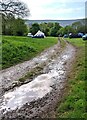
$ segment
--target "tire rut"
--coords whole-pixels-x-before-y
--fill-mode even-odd
[[[41,74],[36,76],[30,83],[25,84],[10,92],[8,92],[5,94],[4,95],[3,101],[1,103],[3,104],[0,104],[2,110],[2,108],[4,108],[3,111],[0,112],[4,113],[1,115],[2,120],[12,120],[10,119],[19,120],[26,120],[32,118],[30,119],[37,118],[43,118],[48,117],[48,114],[55,109],[56,104],[60,101],[66,84],[67,79],[67,75],[71,67],[71,65],[73,61],[75,58],[75,51],[76,51],[74,47],[70,44],[66,42],[66,47],[59,56],[57,50],[55,57],[51,58],[50,62],[47,62],[46,66],[43,67],[42,72]],[[20,100],[21,96],[24,97],[22,102],[20,102]],[[12,99],[9,99],[14,96],[16,96],[12,101],[10,100]],[[18,93],[18,91],[21,92],[21,95],[19,94]],[[31,93],[33,97],[31,101]],[[23,88],[23,94],[21,91]],[[16,107],[13,109],[14,105]],[[24,93],[27,93],[25,96]],[[58,49],[59,48],[55,49],[58,50]],[[17,95],[18,95],[19,95],[18,98]],[[13,107],[12,104],[12,102],[13,103]],[[16,101],[16,104],[14,104],[15,103]],[[37,91],[34,91],[35,90]],[[9,96],[10,94],[10,97]]]
[[[54,45],[54,46],[49,48],[36,57],[31,60],[27,61],[24,62],[15,66],[13,66],[4,70],[0,71],[0,96],[6,91],[13,88],[14,87],[20,84],[21,85],[20,81],[19,80],[19,79],[24,77],[27,73],[32,71],[34,69],[40,66],[42,66],[46,63],[54,56],[55,56],[55,55],[60,53],[62,49],[61,48],[61,44],[59,40],[58,44]]]

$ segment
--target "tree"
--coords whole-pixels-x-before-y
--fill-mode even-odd
[[[2,34],[9,35],[25,35],[27,32],[27,26],[25,24],[24,20],[21,19],[21,17],[23,17],[28,16],[30,12],[26,5],[25,3],[24,5],[24,3],[17,0],[2,0],[2,2],[0,2],[0,13],[2,16]]]
[[[54,25],[54,23],[50,22],[48,22],[47,25],[47,27],[52,28]]]
[[[61,27],[58,32],[59,35],[63,36],[65,34],[65,30],[64,27]]]
[[[48,24],[49,23],[41,23],[40,26],[41,31],[44,32],[45,35],[48,36],[49,36],[50,27],[49,29]]]
[[[19,18],[17,18],[16,20],[15,18],[13,30],[13,34],[19,36],[23,36],[27,34],[28,32],[27,26],[26,25],[24,21],[25,20],[23,20]]]
[[[57,37],[58,36],[58,32],[61,27],[59,24],[60,23],[56,23],[55,22],[54,27],[51,28],[51,31],[50,35],[53,36]]]
[[[30,31],[33,35],[36,34],[37,31],[40,30],[40,27],[38,23],[36,23],[32,24],[32,26],[30,27]]]
[[[87,31],[87,24],[86,23],[87,19],[83,19],[77,22],[74,22],[72,25],[72,27],[75,31],[75,33],[81,32],[86,33]]]
[[[27,26],[26,25],[24,21],[25,20],[23,20],[20,18],[16,18],[11,14],[10,13],[6,16],[2,15],[2,34],[7,35],[14,35],[23,36],[27,34],[28,32]]]
[[[14,23],[15,19],[13,15],[9,13],[6,17],[3,13],[2,18],[2,34],[9,35],[13,35],[13,33]]]
[[[23,2],[16,0],[4,0],[0,1],[0,14],[4,14],[6,17],[8,13],[9,15],[9,13],[15,16],[15,15],[19,17],[23,17],[28,16],[30,12],[26,5],[26,4],[23,3]]]

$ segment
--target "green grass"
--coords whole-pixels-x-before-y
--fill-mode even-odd
[[[22,37],[14,36],[3,36],[2,39],[2,68],[6,68],[17,64],[27,60],[29,60],[35,56],[39,54],[45,49],[50,47],[51,46],[52,46],[58,42],[58,39],[54,37],[48,37],[39,39],[37,38]]]
[[[86,41],[84,41],[81,39],[65,39],[67,40],[75,46],[77,47],[77,52],[76,61],[74,62],[72,72],[70,74],[68,82],[67,94],[66,94],[60,104],[60,105],[57,106],[56,113],[56,117],[59,118],[85,118],[83,119],[87,118],[86,107],[86,86],[85,88],[86,81],[85,83],[87,77],[85,71],[86,73],[85,69],[87,68],[87,64],[84,63],[86,63],[85,58],[85,47]]]

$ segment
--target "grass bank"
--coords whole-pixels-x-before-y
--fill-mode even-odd
[[[34,38],[25,37],[13,36],[3,36],[2,39],[2,67],[3,69],[15,65],[24,61],[29,60],[37,55],[43,51],[43,50],[52,46],[58,42],[58,38],[52,37],[40,38],[42,39]]]
[[[87,77],[86,74],[86,73],[85,69],[87,68],[87,64],[85,64],[87,61],[85,58],[85,44],[87,44],[87,41],[83,41],[83,40],[79,38],[80,39],[67,39],[69,38],[65,39],[70,42],[72,44],[77,47],[77,54],[75,63],[73,63],[73,69],[69,76],[68,81],[67,93],[66,94],[62,100],[61,103],[58,104],[56,111],[56,116],[58,119],[61,118],[79,118],[77,119],[81,118],[82,119],[87,118],[86,107],[86,88],[85,86],[86,82],[85,82]]]

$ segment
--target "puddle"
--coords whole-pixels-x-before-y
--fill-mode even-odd
[[[54,60],[53,59],[51,63],[49,63],[49,65],[44,68],[44,70],[48,69],[49,70],[48,73],[40,75],[37,77],[32,81],[28,83],[16,88],[14,91],[5,93],[3,97],[3,101],[0,106],[0,111],[4,110],[4,113],[3,114],[7,112],[8,111],[16,110],[17,108],[19,109],[25,104],[38,99],[41,98],[43,98],[46,94],[51,92],[53,88],[52,89],[52,85],[57,84],[61,84],[59,83],[58,82],[58,81],[62,80],[60,79],[64,77],[66,72],[64,64],[66,61],[72,57],[72,51],[69,51],[68,50],[63,54],[61,55],[59,59],[59,57]],[[67,51],[68,51],[68,55],[67,52]],[[57,82],[55,82],[56,80]]]
[[[0,109],[2,110],[3,109],[6,111],[14,110],[18,108],[22,107],[22,105],[27,104],[25,103],[29,102],[39,99],[37,98],[41,98],[51,91],[52,88],[50,87],[52,84],[52,79],[51,81],[52,76],[48,74],[43,74],[41,75],[36,78],[31,82],[27,84],[23,85],[18,88],[17,87],[14,91],[6,93],[4,96],[4,99],[3,104]]]

